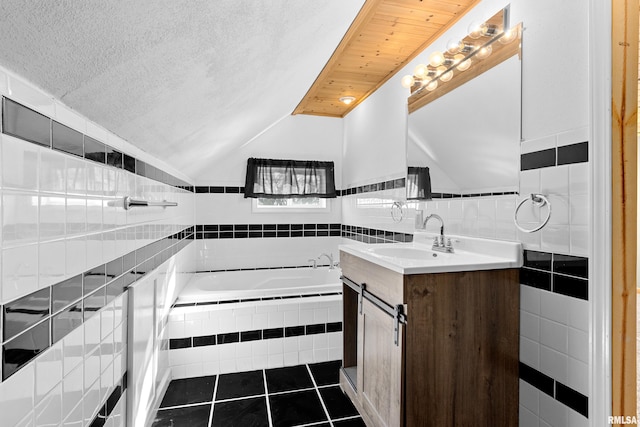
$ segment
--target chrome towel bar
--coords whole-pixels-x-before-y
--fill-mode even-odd
[[[169,202],[165,200],[158,202],[134,199],[128,196],[125,196],[123,201],[124,209],[128,210],[133,207],[173,207],[178,206],[178,202]]]

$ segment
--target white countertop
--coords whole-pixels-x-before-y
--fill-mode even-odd
[[[340,250],[404,275],[434,273],[486,270],[517,268],[522,267],[522,245],[518,242],[504,241],[457,236],[446,236],[452,240],[455,253],[444,253],[431,250],[432,235],[420,232],[415,234],[413,243],[398,243],[366,244],[357,242],[340,245]]]

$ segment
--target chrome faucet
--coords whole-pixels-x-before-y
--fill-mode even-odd
[[[435,237],[432,247],[432,250],[449,253],[453,253],[454,252],[452,244],[450,239],[445,239],[444,228],[444,221],[439,215],[435,214],[431,214],[426,216],[423,224],[423,228],[425,228],[428,221],[432,218],[439,220],[440,224],[440,235]]]
[[[313,269],[317,269],[317,260],[315,259],[308,259],[307,261],[310,263],[312,263],[312,267]]]
[[[334,264],[333,255],[331,254],[322,253],[317,259],[319,260],[323,257],[326,257],[329,261],[329,270],[334,269]]]

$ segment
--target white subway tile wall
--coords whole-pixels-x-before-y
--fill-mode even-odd
[[[194,222],[194,193],[118,168],[80,158],[3,133],[0,137],[0,200],[1,220],[0,305],[10,303],[39,289],[44,289],[192,226]],[[106,410],[106,398],[119,398],[109,404],[107,426],[124,426],[126,393],[120,396],[123,376],[126,372],[127,294],[120,294],[98,312],[0,383],[0,411],[3,425],[89,425],[101,409]],[[128,154],[140,155],[139,150],[86,119],[47,94],[7,72],[0,70],[0,94]],[[192,244],[159,267],[166,286],[172,289],[166,298],[174,298],[195,268],[195,253]],[[178,207],[123,210],[122,198],[127,195],[154,201],[167,200],[178,202]],[[144,162],[183,180],[188,178],[159,161],[144,154]]]

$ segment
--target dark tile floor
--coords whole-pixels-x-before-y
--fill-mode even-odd
[[[154,422],[153,427],[169,426],[210,427],[291,427],[303,426],[326,427],[361,427],[366,426],[355,408],[338,386],[338,373],[341,361],[328,362],[290,367],[176,380],[170,383]]]

